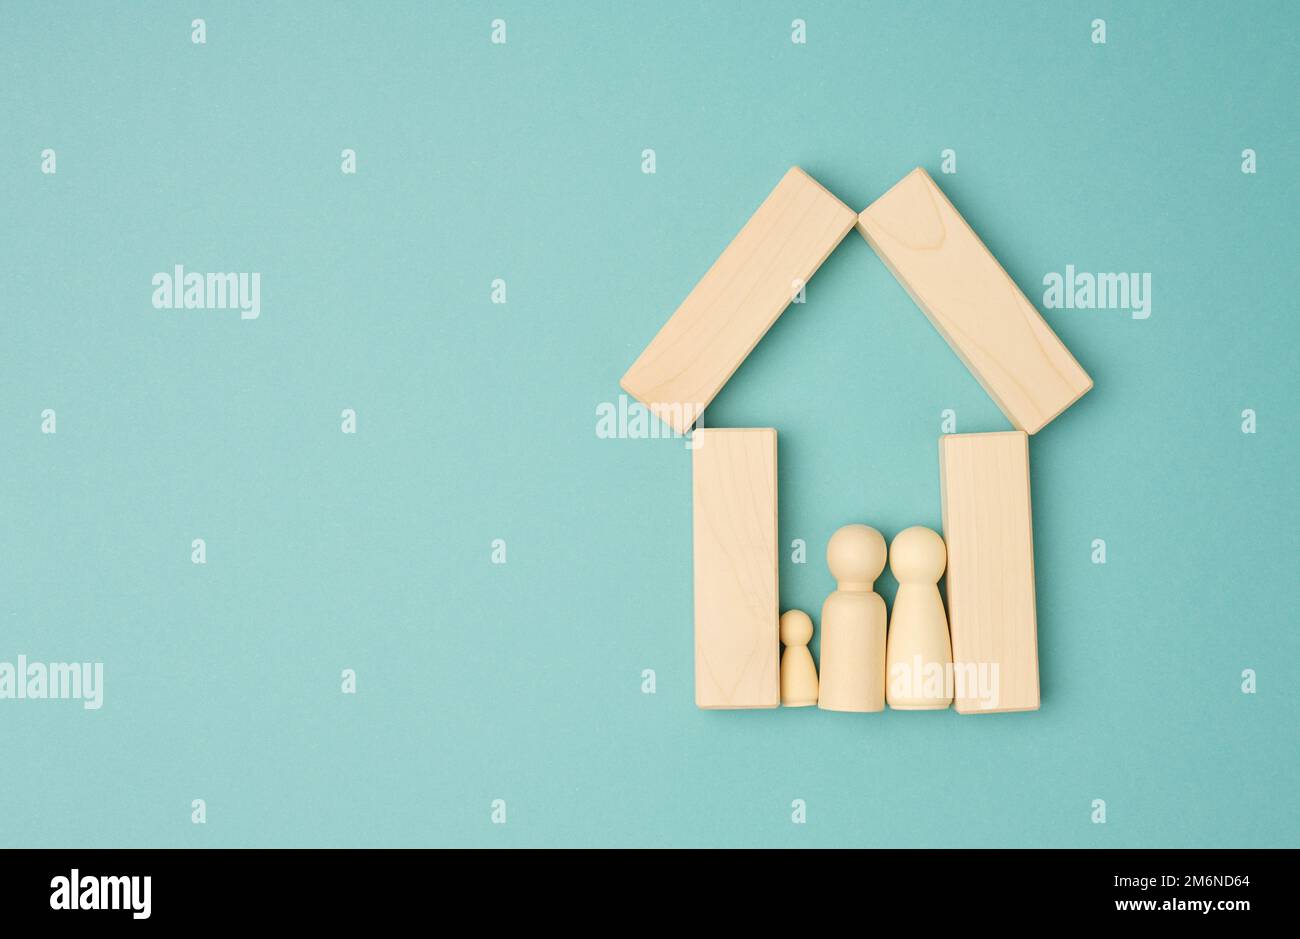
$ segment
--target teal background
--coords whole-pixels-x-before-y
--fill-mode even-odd
[[[103,661],[104,708],[67,701],[0,701],[0,846],[427,845],[1296,846],[1298,838],[1296,305],[1299,9],[1294,3],[731,3],[37,4],[0,5],[0,313],[0,660]],[[700,712],[693,707],[690,458],[680,439],[598,439],[596,406],[617,401],[622,373],[792,163],[860,209],[916,165],[926,166],[1033,301],[1050,270],[1152,272],[1151,319],[1116,311],[1045,311],[1097,385],[1031,442],[1043,709],[1037,713],[965,718],[949,713]],[[817,613],[832,585],[822,556],[839,524],[940,525],[936,441],[944,408],[964,433],[1010,426],[862,240],[852,233],[708,409],[706,424],[779,427],[782,605]],[[180,262],[190,271],[261,271],[263,314],[152,309],[150,277]],[[357,149],[358,175],[340,174],[341,149]],[[508,20],[508,44],[489,43],[492,18]],[[207,566],[189,562],[194,537],[208,540]],[[357,670],[358,694],[340,694],[341,669]],[[358,434],[341,435],[339,413],[356,408]],[[189,41],[194,16],[207,18],[207,45]],[[58,175],[40,174],[43,148],[57,150]],[[58,434],[40,433],[42,409],[57,409]],[[508,564],[490,564],[492,539],[507,540]],[[489,302],[494,277],[508,281],[508,304]],[[807,20],[807,45],[790,43],[792,18]],[[1108,43],[1090,42],[1092,18],[1107,19]],[[1092,539],[1106,539],[1108,564],[1090,563]],[[1242,409],[1257,410],[1258,434],[1240,432]],[[1258,670],[1258,694],[1240,692],[1244,668]],[[959,172],[940,175],[940,150],[951,147]],[[657,174],[640,172],[642,148],[657,150]],[[508,801],[508,824],[489,822],[495,798]],[[1258,174],[1240,172],[1245,147],[1258,151]],[[207,824],[190,824],[194,798],[207,800]],[[807,800],[807,824],[790,823],[794,798]],[[790,562],[793,539],[808,542],[808,563]],[[1107,801],[1107,824],[1091,823],[1092,799]],[[640,692],[644,668],[656,670],[657,694]]]

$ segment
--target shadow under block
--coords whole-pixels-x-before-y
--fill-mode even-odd
[[[923,168],[916,169],[859,214],[858,230],[1015,427],[1033,435],[1090,389],[1093,382],[1034,307]]]
[[[817,269],[853,227],[856,214],[798,167],[791,168],[621,379],[621,387],[679,433],[685,433]]]
[[[693,519],[695,612],[695,669],[696,705],[701,708],[776,708],[780,701],[778,603],[776,433],[775,429],[696,429],[693,440]]]
[[[956,686],[955,709],[961,713],[990,713],[1038,709],[1040,703],[1036,630],[1035,593],[1027,434],[1014,431],[1002,433],[948,435],[940,437],[940,469],[943,529],[948,551],[947,580],[948,610]],[[994,683],[990,679],[993,663],[997,663],[997,702],[985,707],[980,695],[988,696]],[[978,688],[960,684],[963,676],[981,676]]]

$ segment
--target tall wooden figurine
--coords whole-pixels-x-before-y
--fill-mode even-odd
[[[890,548],[890,567],[899,584],[890,616],[887,650],[887,700],[891,708],[909,710],[945,709],[952,703],[952,691],[948,676],[952,658],[947,619],[937,585],[946,565],[946,549],[942,538],[930,529],[918,526],[899,532]]]
[[[839,587],[825,601],[822,612],[821,668],[818,707],[827,710],[858,712],[883,711],[885,700],[886,628],[887,616],[884,601],[874,590],[874,583],[884,568],[887,552],[885,540],[877,530],[863,524],[851,524],[836,530],[827,545],[827,564]]]

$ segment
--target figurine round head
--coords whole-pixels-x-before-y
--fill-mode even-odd
[[[805,645],[811,640],[814,629],[813,624],[809,616],[801,610],[791,609],[781,615],[779,623],[779,634],[781,643],[787,646],[796,646]]]
[[[946,548],[942,537],[929,528],[917,526],[906,529],[895,536],[889,552],[891,571],[899,582],[913,582],[936,583],[946,567]]]
[[[842,589],[857,589],[870,590],[884,568],[887,552],[885,540],[877,530],[862,524],[852,524],[841,527],[833,534],[827,546],[827,562],[831,573]]]

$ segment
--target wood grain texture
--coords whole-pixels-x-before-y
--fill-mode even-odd
[[[948,435],[940,438],[940,466],[943,528],[948,551],[947,582],[948,610],[955,672],[969,674],[971,665],[984,669],[996,662],[998,699],[992,706],[980,698],[992,685],[986,678],[978,690],[958,683],[954,708],[961,713],[990,713],[1038,709],[1040,703],[1036,630],[1035,593],[1027,434],[1014,431],[1003,433]]]
[[[1093,382],[924,169],[917,168],[860,214],[857,228],[1014,426],[1033,435],[1090,389]]]
[[[780,702],[777,549],[777,431],[769,429],[696,429],[693,462],[696,704],[701,708],[775,708]]]
[[[791,301],[796,292],[795,281],[806,283],[856,222],[855,213],[799,168],[791,168],[621,379],[621,386],[681,434],[685,433]]]

